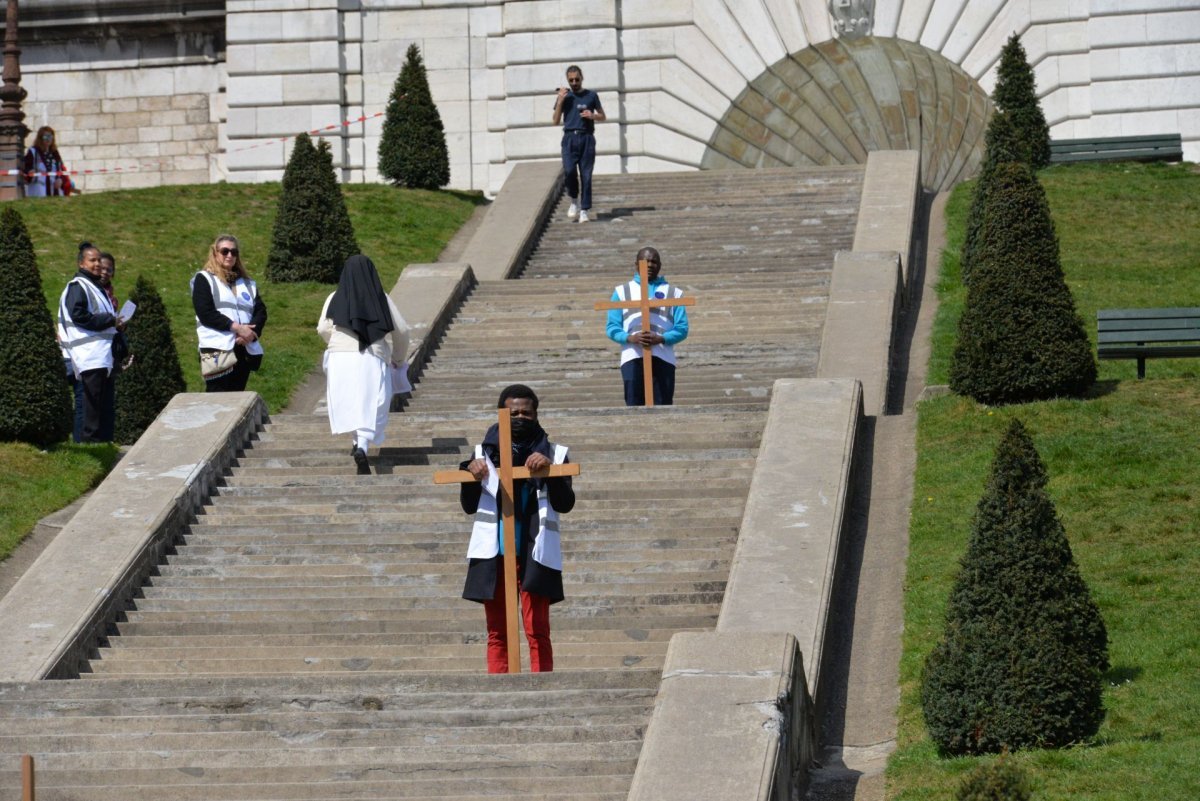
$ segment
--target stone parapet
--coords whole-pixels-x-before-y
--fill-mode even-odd
[[[476,282],[471,266],[463,261],[431,264],[408,264],[389,294],[409,328],[410,344],[406,357],[410,366],[409,373],[410,380],[416,380],[446,327],[467,292]]]
[[[854,379],[778,379],[773,386],[770,406],[717,627],[718,634],[782,632],[793,634],[804,657],[807,685],[814,698],[821,696],[820,672],[843,527],[850,498],[858,434],[863,412],[861,384]]]
[[[480,281],[502,280],[511,277],[535,244],[537,234],[546,222],[561,191],[562,171],[560,162],[521,163],[515,167],[505,183],[503,192],[492,205],[464,251],[461,260],[469,264]]]
[[[854,378],[861,381],[864,413],[876,416],[886,414],[895,329],[900,319],[901,273],[898,254],[894,252],[856,252],[840,251],[835,257],[817,372],[820,378]]]
[[[671,637],[661,682],[628,797],[629,801],[790,801],[803,785],[805,772],[815,752],[815,724],[804,673],[804,662],[793,636],[784,632],[684,632]]]
[[[869,154],[864,179],[862,194],[853,247],[854,252],[892,251],[899,254],[904,296],[906,298],[911,278],[911,268],[914,228],[917,222],[921,192],[921,157],[917,151],[876,151]]]
[[[266,419],[266,406],[255,392],[207,394],[187,393],[176,395],[76,514],[0,602],[0,681],[28,681],[76,676],[107,629],[194,514],[248,438]]]

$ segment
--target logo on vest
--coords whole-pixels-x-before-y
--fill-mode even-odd
[[[250,296],[248,292],[244,290],[243,290],[241,294],[242,298],[247,301],[250,300]]]
[[[665,299],[666,295],[664,291],[659,290],[654,293],[655,299]]]

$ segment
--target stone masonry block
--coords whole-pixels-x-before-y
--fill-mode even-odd
[[[332,103],[341,104],[343,99],[341,77],[337,72],[303,75],[286,75],[282,77],[282,102],[287,105]]]
[[[479,37],[500,35],[503,31],[503,13],[501,7],[496,5],[491,5],[484,7],[474,7],[470,9],[469,14],[470,29],[473,35]]]
[[[126,98],[104,99],[100,101],[102,113],[111,114],[122,112],[133,112],[145,107],[142,104],[153,99],[151,98],[131,98]]]
[[[446,70],[428,71],[430,90],[436,104],[452,101],[469,100],[469,70]]]
[[[439,38],[458,35],[465,36],[467,31],[467,8],[422,8],[399,11],[381,12],[378,16],[378,34],[375,38],[381,41],[403,39]]]
[[[192,185],[212,183],[209,166],[206,164],[203,170],[181,170],[176,167],[162,174],[162,185]]]
[[[211,122],[212,118],[208,108],[191,109],[181,112],[185,115],[182,124],[205,124]]]
[[[62,72],[32,75],[24,79],[23,83],[28,91],[30,99],[38,102],[61,101],[83,101],[94,102],[99,112],[99,98],[113,96],[125,96],[126,93],[111,95],[105,91],[105,80],[103,74],[96,72]]]
[[[638,27],[649,27],[679,24],[690,24],[693,20],[694,0],[624,0],[621,7],[622,19],[626,29]]]
[[[562,62],[560,69],[565,70],[566,66],[577,61],[581,53],[587,53],[589,60],[615,58],[618,54],[617,36],[615,28],[593,28],[543,32],[535,35],[532,42],[532,60],[537,62],[552,61]]]
[[[100,130],[114,127],[114,118],[118,115],[108,114],[88,114],[86,115],[76,115],[74,119],[74,127],[84,129],[93,129]]]
[[[565,28],[595,28],[616,25],[616,0],[528,0],[525,2],[504,4],[504,31],[556,31]]]
[[[202,140],[208,140],[215,139],[216,135],[216,125],[181,125],[172,127],[172,136],[175,141]]]
[[[168,142],[172,140],[173,136],[173,131],[171,127],[167,126],[147,126],[138,129],[138,141],[144,143],[151,143]]]
[[[230,137],[237,138],[251,137],[257,135],[257,110],[252,108],[230,108],[226,122],[226,129]]]
[[[104,97],[153,96],[172,95],[176,92],[173,72],[169,69],[145,69],[141,70],[117,70],[104,73]]]
[[[313,127],[312,122],[312,115],[307,106],[281,106],[254,108],[254,131],[261,137],[289,137],[304,131],[311,131]]]
[[[258,75],[254,76],[231,76],[228,80],[228,86],[227,93],[231,107],[248,106],[280,105],[284,102],[283,81],[283,76],[273,75]]]
[[[218,92],[222,86],[223,72],[221,65],[216,64],[179,65],[171,69],[174,94],[210,94]]]
[[[248,44],[227,44],[226,51],[226,68],[231,75],[240,74],[252,74],[257,72],[257,49],[260,45]]]
[[[129,144],[123,147],[121,151],[121,158],[126,159],[156,159],[162,155],[157,141],[142,140],[141,142]]]

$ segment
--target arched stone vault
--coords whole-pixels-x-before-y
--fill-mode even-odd
[[[768,167],[865,163],[869,150],[920,149],[922,156],[922,181],[928,190],[944,189],[973,174],[982,157],[984,132],[992,104],[983,88],[956,64],[918,44],[895,38],[868,37],[854,40],[834,39],[817,44],[779,60],[747,85],[719,121],[702,160],[702,168]]]

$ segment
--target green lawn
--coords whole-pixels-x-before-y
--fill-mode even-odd
[[[54,315],[62,288],[74,273],[78,242],[87,239],[117,258],[116,290],[123,302],[142,273],[159,289],[171,318],[173,336],[189,391],[203,391],[196,359],[196,337],[188,281],[202,267],[212,240],[222,232],[239,237],[243,260],[268,307],[269,319],[263,338],[266,356],[261,370],[252,375],[248,388],[261,394],[272,412],[281,409],[304,376],[318,363],[323,344],[314,330],[323,300],[333,287],[317,283],[275,284],[266,282],[264,274],[280,187],[277,183],[165,187],[22,202],[19,207],[33,239],[47,304]],[[408,263],[431,262],[483,199],[478,193],[406,190],[380,185],[344,185],[343,190],[361,250],[373,259],[388,290]],[[62,446],[47,454],[9,442],[0,447],[0,558],[4,558],[39,518],[61,507],[102,478],[113,461],[104,449]]]
[[[1106,719],[1095,742],[1064,750],[1020,752],[1013,759],[1032,776],[1036,799],[1187,801],[1200,797],[1200,569],[1200,475],[1195,456],[1200,450],[1198,360],[1149,361],[1147,380],[1138,382],[1133,362],[1100,362],[1100,380],[1089,399],[989,408],[952,395],[925,402],[919,407],[918,458],[907,571],[899,746],[887,769],[890,799],[952,799],[960,776],[981,760],[939,758],[926,733],[919,703],[919,678],[924,659],[941,634],[945,605],[996,444],[1010,417],[1019,416],[1027,425],[1052,477],[1049,486],[1078,561],[1108,625],[1112,668],[1106,677]],[[1041,173],[1059,233],[1064,270],[1093,341],[1096,308],[1200,304],[1200,176],[1193,165],[1124,165],[1055,167]],[[958,187],[947,208],[948,245],[942,266],[930,383],[944,383],[963,293],[958,283],[958,253],[971,186]]]

